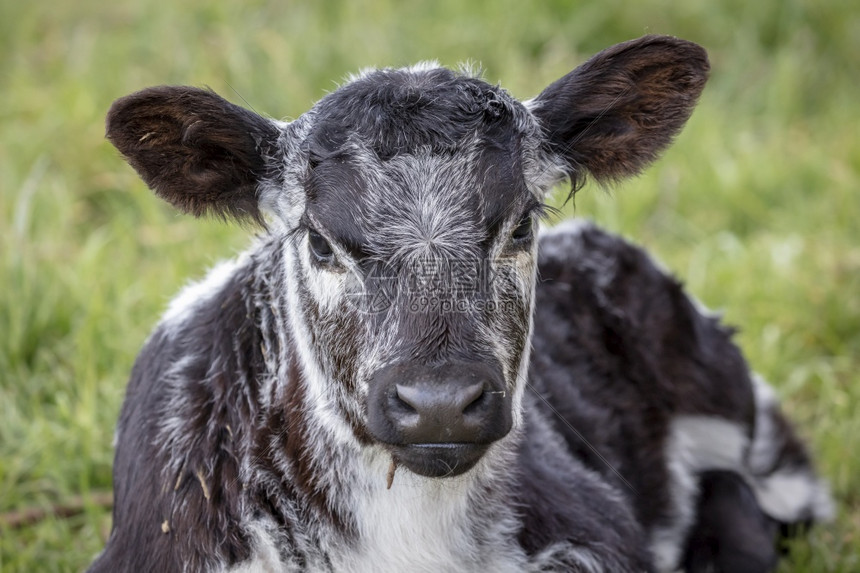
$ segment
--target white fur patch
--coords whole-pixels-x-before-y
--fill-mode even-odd
[[[760,376],[754,376],[753,384],[756,406],[756,425],[753,442],[748,455],[748,465],[754,477],[751,484],[762,509],[772,517],[784,522],[789,523],[811,518],[820,521],[826,521],[833,518],[835,510],[827,482],[815,476],[811,467],[782,467],[772,470],[780,453],[780,429],[774,422],[774,416],[779,415],[779,403],[773,390]]]
[[[304,273],[305,282],[319,308],[320,312],[327,314],[333,313],[344,298],[348,275],[342,269],[332,270],[325,268],[317,268],[311,263],[308,245],[309,240],[306,235],[301,243],[300,250],[302,262],[301,268]],[[348,255],[336,243],[330,242],[331,246],[340,262],[350,261]]]
[[[773,422],[773,416],[778,414],[778,404],[772,389],[759,378],[754,378],[754,387],[757,412],[756,428],[751,442],[744,426],[722,419],[703,416],[682,416],[673,422],[665,447],[675,519],[671,525],[652,531],[651,547],[658,571],[674,571],[680,558],[681,545],[693,521],[698,492],[698,473],[708,470],[726,470],[734,472],[745,480],[753,490],[762,510],[772,517],[789,524],[805,519],[826,520],[833,516],[833,505],[826,483],[814,475],[810,466],[778,468],[770,474],[764,473],[767,468],[771,468],[781,449],[779,429]]]
[[[254,546],[252,558],[231,568],[225,569],[223,573],[283,573],[287,571],[298,571],[295,567],[288,567],[281,561],[278,549],[275,544],[273,538],[262,523],[254,522],[247,526],[246,529],[253,541]]]
[[[385,477],[390,457],[379,448],[365,453],[366,478],[355,484],[351,491],[359,535],[358,550],[343,553],[333,558],[334,570],[357,572],[484,572],[519,572],[525,569],[526,557],[514,539],[516,522],[497,498],[483,500],[482,482],[504,456],[502,445],[490,450],[476,467],[462,475],[444,479],[425,478],[402,468],[397,471],[390,489],[386,489]],[[497,517],[492,523],[480,518],[488,507],[498,507]],[[479,536],[484,543],[476,543]]]
[[[576,573],[609,573],[592,552],[584,548],[574,546],[568,543],[558,543],[548,547],[537,554],[530,564],[528,571],[536,573],[550,571],[567,571],[576,563]]]
[[[323,451],[317,452],[317,459],[324,459],[328,457],[325,452],[326,438],[335,440],[340,444],[354,445],[356,442],[353,434],[347,423],[338,413],[331,390],[331,381],[326,378],[314,355],[314,347],[306,317],[302,313],[302,308],[295,284],[287,283],[287,292],[289,329],[305,378],[308,395],[307,404],[319,426],[324,428],[331,434],[313,442],[316,448]],[[293,250],[288,246],[285,252],[285,263],[288,277],[294,268],[300,272],[301,266],[294,258]],[[282,380],[288,379],[284,372]],[[286,359],[282,359],[282,364],[286,364]]]
[[[301,144],[306,138],[315,118],[315,111],[311,110],[290,123],[272,120],[273,125],[282,132],[279,139],[280,155],[266,158],[271,165],[278,169],[274,179],[261,181],[258,186],[260,208],[268,215],[270,230],[288,231],[296,227],[305,208],[306,198],[302,182],[308,163],[308,156],[301,148]]]
[[[753,487],[761,508],[770,516],[786,523],[792,523],[808,517],[822,522],[833,518],[834,509],[827,485],[805,468],[793,470],[789,469],[782,470],[754,482]]]
[[[673,421],[667,448],[668,457],[682,462],[684,466],[698,472],[709,470],[736,470],[742,466],[746,450],[750,446],[746,428],[736,423],[720,418],[704,416],[680,416]]]
[[[717,469],[741,471],[749,442],[745,429],[738,424],[719,418],[704,416],[680,416],[673,421],[665,444],[665,456],[670,478],[669,486],[674,512],[674,520],[671,524],[653,529],[651,537],[651,549],[658,571],[675,571],[680,560],[682,545],[695,518],[695,509],[698,493],[698,472]]]
[[[246,254],[236,259],[220,262],[210,270],[202,280],[190,283],[182,289],[178,295],[171,301],[166,311],[162,317],[161,322],[168,325],[183,323],[194,308],[216,295],[223,287],[235,272],[244,262]]]

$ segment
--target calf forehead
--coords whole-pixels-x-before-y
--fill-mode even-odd
[[[531,130],[531,117],[522,105],[503,90],[480,79],[456,73],[445,68],[419,69],[377,70],[359,77],[321,100],[314,108],[315,116],[314,125],[308,141],[312,155],[323,157],[342,149],[348,140],[356,138],[365,143],[382,160],[428,148],[435,152],[454,151],[460,148],[464,140],[476,138],[501,146],[512,139],[516,133]]]
[[[392,262],[398,255],[477,255],[500,224],[518,215],[536,201],[525,185],[516,155],[504,150],[465,150],[453,156],[427,153],[397,156],[385,162],[365,155],[342,161],[327,161],[315,168],[308,185],[308,211],[314,223],[325,227],[340,243],[362,255],[379,255]]]
[[[417,71],[397,70],[376,71],[351,83],[324,99],[315,109],[314,125],[307,139],[311,169],[307,182],[308,210],[317,223],[329,227],[348,248],[369,247],[385,256],[414,247],[417,254],[423,247],[477,246],[493,233],[494,227],[517,211],[522,211],[531,198],[523,177],[521,146],[533,126],[523,106],[500,89],[475,78],[462,76],[445,69]]]

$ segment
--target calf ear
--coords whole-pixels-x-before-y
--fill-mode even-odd
[[[645,36],[604,50],[548,87],[528,105],[540,124],[552,153],[561,158],[575,189],[583,183],[587,172],[599,182],[606,183],[636,174],[653,161],[679,131],[691,114],[706,81],[709,70],[708,58],[704,49],[693,43],[666,36]]]
[[[189,87],[162,86],[146,89],[117,100],[112,106],[106,118],[106,137],[125,157],[151,189],[180,210],[197,216],[211,214],[262,223],[258,200],[259,184],[270,177],[273,166],[271,162],[279,155],[277,142],[281,131],[274,122],[230,103],[213,92]]]

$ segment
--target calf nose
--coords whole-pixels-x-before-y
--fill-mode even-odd
[[[377,440],[394,445],[439,444],[463,443],[468,444],[488,444],[504,436],[510,430],[512,423],[512,404],[499,368],[482,363],[450,363],[435,367],[413,363],[401,363],[386,367],[375,373],[371,380],[371,391],[368,397],[368,429]]]
[[[454,380],[442,385],[432,385],[425,384],[413,385],[395,384],[395,398],[403,404],[392,408],[392,421],[399,425],[402,432],[409,434],[412,442],[454,442],[471,441],[481,422],[479,402],[483,397],[485,390],[483,381],[465,385]]]

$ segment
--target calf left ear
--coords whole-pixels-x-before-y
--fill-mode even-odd
[[[542,127],[550,151],[561,159],[575,188],[581,184],[586,172],[602,183],[614,181],[637,173],[654,160],[680,130],[691,114],[706,81],[709,70],[708,58],[704,49],[693,43],[666,36],[646,36],[606,49],[546,88],[539,96],[527,104]]]
[[[278,141],[281,131],[274,122],[233,104],[210,91],[190,87],[162,86],[143,90],[120,99],[113,104],[106,118],[106,136],[125,157],[151,189],[180,210],[198,216],[209,213],[220,216],[263,223],[258,200],[260,185],[273,176],[275,159],[279,156]]]

